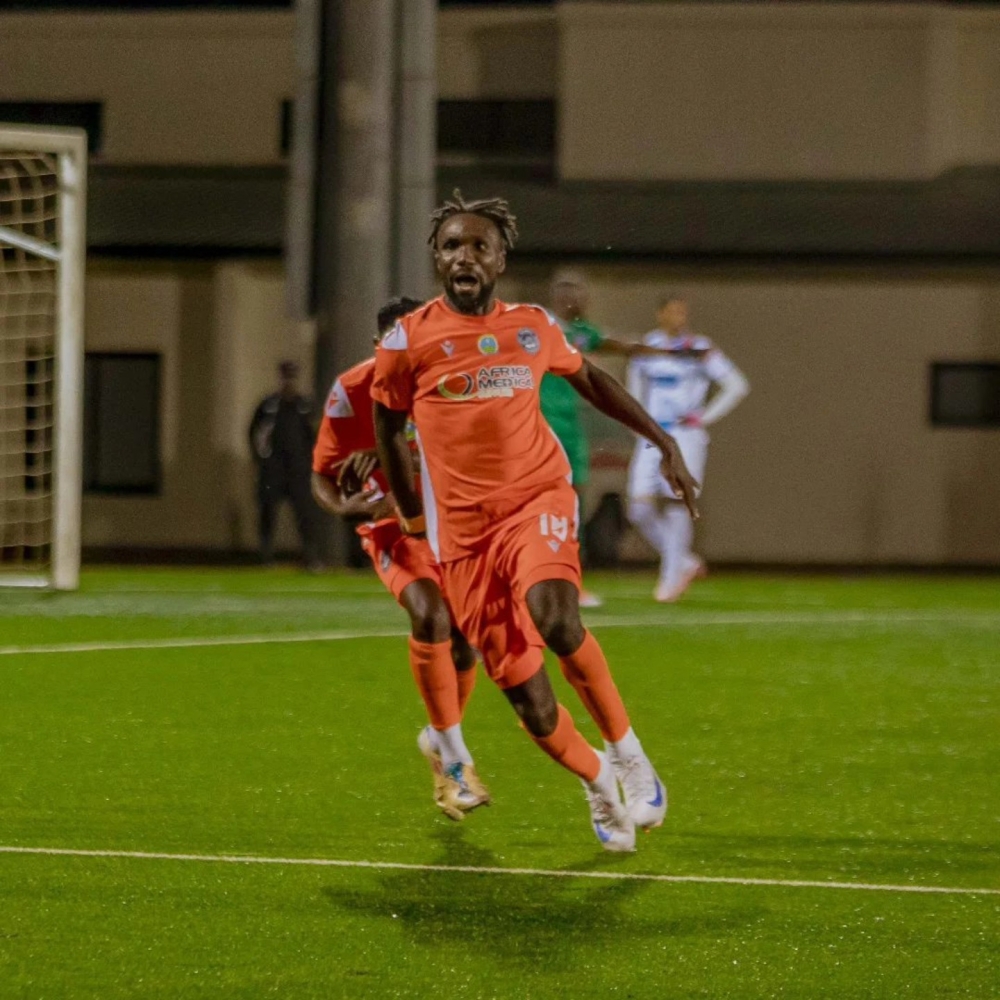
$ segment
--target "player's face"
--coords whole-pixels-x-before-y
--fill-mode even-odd
[[[674,299],[664,305],[658,310],[657,317],[661,329],[668,331],[676,331],[686,328],[688,321],[688,310],[687,303],[680,299]]]
[[[434,250],[435,265],[449,301],[460,312],[472,315],[483,314],[489,310],[496,281],[505,268],[505,252],[502,239],[496,225],[488,219],[472,214],[459,214],[447,219],[439,229]]]
[[[558,282],[552,286],[552,308],[556,315],[565,320],[570,321],[580,318],[585,314],[588,298],[586,286],[565,282]]]

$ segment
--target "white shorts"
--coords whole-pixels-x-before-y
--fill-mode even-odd
[[[660,449],[641,439],[637,444],[629,467],[628,494],[630,498],[660,497],[678,499],[659,471],[661,456]],[[681,428],[669,431],[677,442],[688,469],[703,489],[709,434],[704,428]]]

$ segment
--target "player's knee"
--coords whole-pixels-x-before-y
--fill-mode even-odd
[[[443,606],[427,608],[416,614],[411,613],[411,630],[414,638],[421,642],[432,643],[439,643],[447,641],[450,637],[450,624],[447,611]]]
[[[527,696],[515,702],[515,708],[525,729],[535,738],[543,738],[551,735],[558,723],[558,705],[550,685],[547,681],[543,684],[532,684],[523,688]]]
[[[421,586],[424,581],[419,581],[406,588],[403,594],[403,603],[410,617],[412,637],[420,642],[431,643],[447,642],[451,637],[452,626],[448,610],[437,588]]]
[[[546,581],[532,587],[527,594],[528,609],[534,623],[547,646],[558,656],[569,656],[578,649],[584,638],[584,628],[579,616],[577,589],[567,581]]]
[[[536,703],[526,706],[521,718],[524,726],[531,735],[538,738],[544,738],[551,735],[558,725],[558,708],[556,702],[553,700]]]
[[[655,505],[651,499],[643,498],[630,498],[627,507],[627,513],[629,520],[635,523],[641,523],[649,518],[650,516],[655,514]]]
[[[545,629],[539,629],[547,646],[558,656],[563,657],[571,655],[578,649],[584,640],[585,634],[583,624],[577,614],[566,614],[545,625]]]

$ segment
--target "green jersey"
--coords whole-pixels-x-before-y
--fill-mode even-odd
[[[577,429],[578,421],[579,396],[569,383],[562,377],[544,374],[540,388],[540,403],[543,414],[560,438],[564,429],[569,433]],[[597,349],[605,339],[604,333],[584,319],[577,319],[569,323],[559,322],[568,342],[582,353],[588,353]]]
[[[564,378],[547,373],[543,377],[540,388],[540,405],[543,413],[563,447],[571,464],[573,486],[581,487],[587,482],[589,475],[589,446],[579,417],[579,397],[576,391]],[[559,321],[568,342],[583,354],[596,350],[605,339],[601,331],[584,320],[578,319],[568,324]]]

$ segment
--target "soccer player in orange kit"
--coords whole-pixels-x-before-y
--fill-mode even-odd
[[[450,611],[441,591],[441,571],[427,541],[402,534],[393,503],[384,493],[388,486],[377,470],[371,394],[375,363],[372,357],[336,377],[327,399],[313,454],[312,490],[318,505],[330,514],[363,516],[370,520],[356,529],[381,581],[411,618],[410,665],[431,722],[421,733],[418,742],[434,773],[434,801],[451,819],[462,820],[466,812],[489,802],[489,796],[478,776],[463,737],[461,720],[475,681],[476,655],[460,632],[453,626]],[[377,314],[379,337],[391,329],[398,319],[423,303],[404,298],[391,300]]]
[[[606,850],[634,850],[636,826],[651,828],[663,822],[667,793],[634,732],[600,646],[579,616],[578,508],[567,459],[540,411],[537,392],[544,372],[563,376],[590,404],[653,442],[662,452],[661,472],[695,516],[696,484],[685,467],[676,444],[614,379],[589,363],[566,340],[557,323],[540,307],[506,304],[494,298],[494,287],[517,236],[515,219],[501,198],[467,202],[457,193],[433,214],[430,242],[444,294],[399,321],[377,348],[372,396],[375,403],[375,431],[382,468],[393,493],[404,532],[429,539],[442,567],[443,583],[462,633],[480,650],[489,676],[499,685],[537,745],[584,782],[595,832]],[[591,748],[556,698],[543,663],[543,644],[557,654],[564,674],[603,734],[605,750]],[[415,424],[423,496],[413,487],[413,462],[405,430],[410,412]]]

